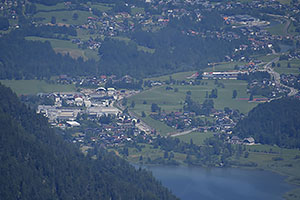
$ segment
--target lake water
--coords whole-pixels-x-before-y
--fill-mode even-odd
[[[161,181],[163,185],[167,187],[178,197],[183,200],[259,200],[281,200],[284,193],[294,188],[295,187],[284,182],[284,177],[274,173],[266,171],[250,170],[245,170],[233,168],[216,168],[208,169],[204,168],[184,167],[160,166],[151,167],[147,166],[146,168],[150,170],[157,179]]]

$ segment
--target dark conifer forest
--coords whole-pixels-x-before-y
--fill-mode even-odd
[[[259,105],[249,112],[248,117],[240,121],[234,129],[234,133],[242,137],[249,137],[251,136],[255,138],[256,142],[264,144],[277,145],[282,147],[295,148],[300,148],[300,101],[295,98],[283,98],[281,99],[275,100],[268,103],[261,104]]]
[[[125,161],[119,158],[112,153],[109,153],[102,149],[94,149],[92,153],[98,156],[92,158],[90,153],[85,156],[72,144],[66,142],[50,128],[46,119],[28,108],[20,102],[15,94],[9,89],[4,86],[0,85],[0,150],[0,193],[1,199],[11,200],[20,199],[89,199],[147,199],[151,200],[155,199],[159,200],[164,199],[177,199],[167,189],[163,188],[161,184],[155,180],[151,174],[142,169],[137,170]]]

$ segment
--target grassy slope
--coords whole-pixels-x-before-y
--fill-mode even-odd
[[[76,10],[74,11],[57,11],[43,12],[39,12],[33,16],[36,18],[45,18],[41,21],[44,23],[49,23],[51,22],[51,18],[52,16],[56,17],[56,23],[68,24],[77,25],[81,25],[87,22],[87,18],[90,17],[97,17],[91,13],[87,11],[82,11]],[[73,18],[72,17],[74,13],[77,13],[79,17],[78,18],[77,20],[73,20]]]
[[[213,137],[213,133],[209,132],[204,133],[200,132],[192,132],[192,133],[185,135],[177,137],[179,138],[179,139],[188,143],[190,143],[190,142],[192,138],[193,143],[198,145],[202,145],[204,144],[204,140],[210,137]]]
[[[287,22],[286,23],[280,24],[278,24],[269,28],[266,29],[273,35],[285,35],[284,29]]]
[[[62,91],[64,92],[75,91],[75,86],[73,85],[63,85],[53,84],[49,84],[44,81],[36,80],[0,80],[1,83],[9,87],[15,92],[19,95],[24,94],[24,95],[29,94],[36,94],[40,92],[45,92],[43,93],[52,92],[58,92]]]
[[[256,103],[249,103],[248,101],[238,100],[238,98],[248,98],[249,96],[246,92],[247,83],[243,81],[235,80],[219,80],[219,83],[223,83],[225,87],[218,87],[214,84],[214,80],[203,80],[204,85],[199,85],[195,86],[189,85],[175,85],[170,87],[178,88],[178,92],[174,92],[173,90],[165,90],[166,86],[157,87],[150,90],[147,90],[135,96],[130,98],[129,102],[135,101],[136,105],[134,109],[137,113],[141,113],[143,111],[150,112],[150,108],[152,103],[158,104],[163,110],[168,111],[177,111],[183,108],[183,104],[186,96],[186,91],[191,91],[193,99],[201,103],[205,100],[206,92],[210,93],[212,89],[217,88],[218,90],[218,98],[213,100],[217,109],[224,109],[224,107],[228,107],[241,110],[241,112],[246,113],[258,104]],[[237,99],[232,99],[233,90],[237,90]],[[143,101],[147,101],[147,104],[143,104]]]
[[[223,83],[225,87],[218,87],[214,84],[215,80],[202,80],[203,84],[195,86],[189,85],[170,85],[174,88],[178,88],[178,92],[174,92],[174,90],[165,90],[166,86],[162,86],[153,88],[142,92],[128,99],[129,105],[133,101],[135,102],[135,106],[133,110],[136,114],[140,116],[143,111],[146,113],[147,117],[143,119],[146,123],[155,128],[163,135],[170,132],[174,132],[175,130],[161,122],[154,120],[148,116],[151,111],[151,104],[154,103],[158,104],[164,111],[168,112],[175,111],[179,111],[183,108],[183,104],[186,96],[187,91],[192,91],[192,98],[200,103],[201,103],[205,100],[206,92],[210,93],[212,89],[217,88],[218,90],[218,98],[214,99],[215,108],[220,109],[224,109],[224,107],[228,107],[241,110],[241,112],[246,113],[258,104],[258,103],[249,102],[245,100],[239,100],[239,98],[247,98],[250,96],[246,92],[247,84],[245,81],[235,80],[218,80],[219,83]],[[149,78],[148,80],[158,81],[162,81],[169,80],[170,76],[176,80],[187,80],[186,78],[192,75],[195,71],[190,72],[182,72],[164,76],[159,77]],[[232,70],[236,64],[243,64],[241,63],[225,63],[217,66],[218,70]],[[233,90],[237,90],[238,94],[236,99],[232,99]],[[148,104],[143,104],[145,100]]]
[[[99,60],[99,57],[97,51],[92,50],[88,49],[83,50],[78,48],[77,45],[68,40],[62,40],[50,38],[46,38],[31,36],[27,37],[24,37],[28,40],[48,41],[50,42],[53,49],[58,53],[64,54],[69,53],[71,57],[76,58],[81,57],[85,59],[85,60],[90,59]]]
[[[155,49],[152,49],[144,46],[138,45],[137,46],[137,50],[140,51],[144,51],[146,53],[151,53],[151,54],[155,53]],[[125,37],[115,36],[117,37],[113,37],[113,39],[114,39],[125,42],[127,45],[131,40],[132,39]]]
[[[277,67],[277,64],[275,68],[274,67],[275,71],[281,74],[291,74],[298,75],[300,72],[299,67],[300,69],[300,60],[293,60],[289,61],[283,60],[284,61],[279,61],[280,65],[280,67]],[[290,68],[287,67],[288,63],[290,63]]]
[[[51,11],[59,9],[65,9],[64,3],[59,3],[53,6],[48,6],[41,4],[36,4],[37,10],[38,11],[42,11],[40,10],[45,11]]]

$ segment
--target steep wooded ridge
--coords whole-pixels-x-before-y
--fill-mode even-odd
[[[97,159],[92,159],[90,154],[85,156],[74,146],[66,142],[50,128],[46,119],[21,104],[16,95],[9,89],[0,84],[0,175],[0,193],[1,199],[80,199],[147,199],[151,200],[156,199],[177,199],[170,192],[154,179],[152,175],[144,170],[137,170],[126,162],[112,154],[100,149],[94,150],[93,154],[97,154]]]
[[[31,79],[36,78],[40,79],[45,77],[49,78],[54,75],[66,74],[70,74],[71,71],[73,75],[89,75],[98,71],[96,65],[94,61],[85,61],[81,58],[76,60],[67,55],[56,54],[49,42],[32,41],[24,40],[24,31],[16,31],[10,34],[0,38],[0,79]]]
[[[247,137],[251,136],[255,138],[256,142],[264,144],[268,144],[272,145],[275,144],[282,147],[295,148],[300,148],[300,100],[293,98],[283,98],[281,99],[275,100],[268,103],[261,104],[256,107],[251,111],[249,113],[247,117],[239,122],[235,128],[234,133],[242,137]]]

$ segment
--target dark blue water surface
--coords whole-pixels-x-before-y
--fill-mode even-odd
[[[183,200],[259,200],[281,200],[284,193],[294,188],[295,187],[284,182],[284,177],[268,171],[245,170],[233,168],[212,168],[212,169],[184,167],[157,166],[153,167],[145,167],[150,170],[157,179],[161,181],[163,185],[167,187],[178,197]]]

